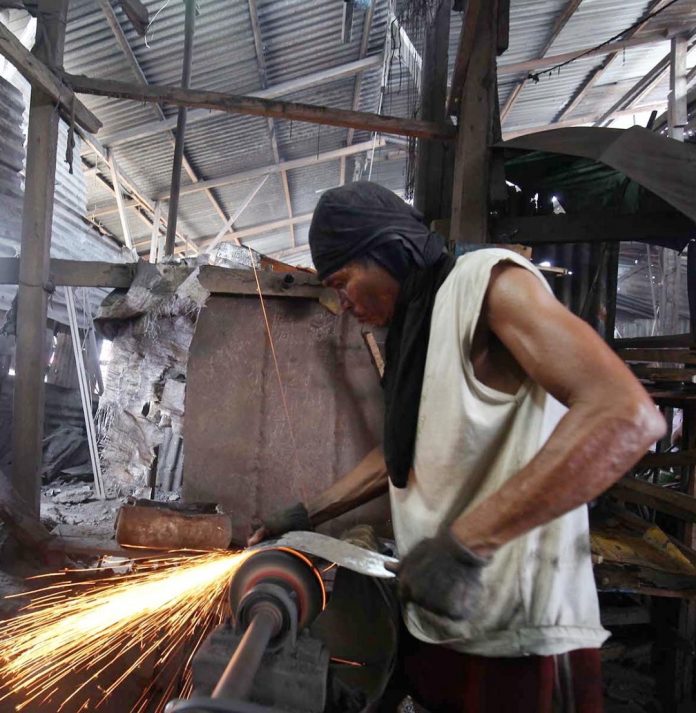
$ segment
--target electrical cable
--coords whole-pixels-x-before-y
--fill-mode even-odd
[[[555,71],[560,69],[588,55],[596,52],[605,46],[615,41],[620,39],[627,33],[637,28],[653,18],[659,15],[680,0],[672,0],[663,7],[643,17],[628,27],[596,46],[583,52],[572,58],[541,71],[528,74],[527,79],[538,83],[542,75],[550,75]]]

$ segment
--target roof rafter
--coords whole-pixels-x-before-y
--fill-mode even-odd
[[[264,99],[270,99],[290,94],[344,78],[382,65],[382,55],[373,55],[356,61],[338,65],[327,70],[323,70],[288,81],[269,86],[265,90],[261,89],[250,94],[249,96]],[[104,145],[112,146],[164,132],[176,126],[176,116],[161,121],[157,120],[137,125],[102,137]],[[211,118],[210,111],[205,109],[189,111],[187,115],[187,125]]]
[[[248,0],[249,11],[261,86],[264,91],[268,87],[267,70],[258,13],[257,0]],[[273,157],[276,164],[282,162],[277,141],[275,121],[272,117],[267,117],[267,126]],[[292,219],[293,213],[289,184],[286,170],[281,170],[280,175],[288,217]],[[294,226],[291,222],[289,229],[292,245],[296,243]]]
[[[139,82],[149,86],[149,82],[124,32],[109,0],[97,0],[112,33],[118,45],[125,57],[131,70]],[[227,214],[211,191],[206,190],[205,195],[224,224],[227,220]],[[184,152],[182,166],[193,183],[199,182],[200,178]],[[167,118],[159,105],[153,105],[159,120],[164,122]],[[175,137],[172,131],[168,129],[167,136],[169,141],[174,145]]]
[[[581,4],[582,0],[569,0],[561,11],[554,22],[550,32],[539,54],[542,59],[545,56],[555,41]],[[504,122],[522,91],[528,79],[524,78],[516,83],[506,101],[500,111],[500,117],[501,123]]]
[[[585,81],[580,86],[575,94],[562,110],[555,116],[552,123],[555,123],[564,119],[580,104],[592,87],[596,84],[616,58],[621,53],[620,49],[612,52],[604,59],[600,65],[593,70]],[[671,0],[654,0],[648,8],[646,14],[649,14],[659,10]],[[630,40],[648,24],[648,21],[644,21],[625,34],[624,40]]]

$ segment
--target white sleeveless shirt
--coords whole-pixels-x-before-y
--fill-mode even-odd
[[[389,488],[396,544],[402,557],[422,539],[435,535],[443,522],[450,522],[498,490],[536,455],[567,409],[534,382],[527,380],[514,395],[494,390],[476,379],[470,357],[471,345],[493,266],[502,261],[511,261],[533,272],[549,288],[542,275],[531,263],[515,253],[501,249],[484,249],[461,256],[437,293],[433,311],[419,413],[413,468],[406,489]],[[590,556],[587,509],[583,506],[502,546],[482,573],[484,591],[477,613],[465,623],[444,620],[411,604],[404,615],[408,630],[419,640],[446,645],[461,652],[489,656],[554,655],[581,648],[598,648],[609,635],[600,625],[599,609]]]

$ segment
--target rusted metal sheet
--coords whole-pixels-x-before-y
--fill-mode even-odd
[[[224,549],[228,547],[232,538],[231,520],[227,515],[217,514],[185,513],[165,508],[125,505],[119,509],[116,526],[116,540],[119,545],[145,547],[152,549],[184,549],[199,550]]]
[[[215,501],[231,514],[236,538],[243,538],[252,518],[317,494],[357,464],[382,438],[382,397],[377,377],[357,323],[347,316],[335,316],[313,300],[267,298],[265,302],[290,420],[289,424],[258,297],[212,296],[201,311],[190,351],[186,394],[184,496],[188,501]],[[337,534],[342,527],[362,521],[385,527],[389,512],[384,498],[327,527],[330,534]]]

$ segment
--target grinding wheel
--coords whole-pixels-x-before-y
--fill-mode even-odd
[[[298,613],[298,630],[302,630],[310,624],[322,610],[325,605],[325,591],[320,575],[309,559],[294,550],[286,549],[270,549],[259,551],[248,558],[235,573],[230,585],[230,601],[233,617],[237,617],[240,605],[245,595],[258,585],[264,583],[278,584],[290,592],[296,601]]]

